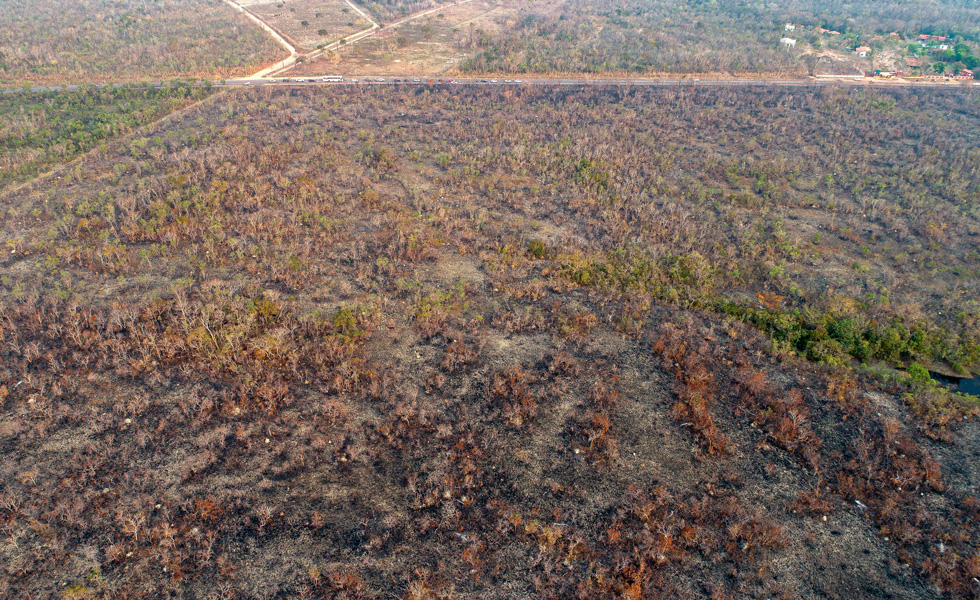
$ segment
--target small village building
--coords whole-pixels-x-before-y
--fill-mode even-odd
[[[788,47],[795,47],[797,40],[783,36],[785,37],[781,38],[780,42]]]
[[[871,48],[867,46],[861,46],[857,48],[856,47],[855,52],[861,57],[865,57],[872,52]]]
[[[785,27],[785,31],[795,31],[796,27],[796,25],[791,23],[786,23]]]
[[[947,36],[940,36],[925,34],[921,34],[918,36],[918,40],[922,46],[927,46],[937,42],[944,45],[947,41]]]

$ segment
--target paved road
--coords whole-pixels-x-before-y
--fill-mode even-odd
[[[700,87],[801,87],[838,86],[926,88],[951,87],[969,88],[980,86],[980,82],[950,82],[934,81],[912,82],[863,78],[855,79],[816,79],[794,80],[787,79],[757,80],[669,79],[621,79],[567,78],[556,79],[546,78],[515,79],[459,77],[455,78],[446,77],[376,76],[347,76],[341,81],[324,81],[321,77],[243,78],[207,82],[199,81],[194,85],[202,86],[209,83],[217,87],[278,86],[356,86],[407,85],[411,86],[454,85],[498,87],[543,86],[620,86],[654,87],[677,86]],[[33,91],[79,90],[83,85],[31,87]],[[0,89],[0,93],[19,93],[23,88]],[[160,87],[170,82],[148,82],[142,85]],[[112,87],[123,87],[128,84],[112,84]],[[95,85],[98,90],[109,85]]]

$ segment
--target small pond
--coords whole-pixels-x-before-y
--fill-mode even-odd
[[[931,377],[951,390],[951,391],[980,396],[980,378],[965,378],[953,377],[934,372],[930,372]]]

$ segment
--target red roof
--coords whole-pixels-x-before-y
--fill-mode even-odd
[[[918,37],[919,40],[929,40],[931,36],[927,34],[920,34]]]

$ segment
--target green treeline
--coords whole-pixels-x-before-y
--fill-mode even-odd
[[[102,142],[127,133],[186,105],[209,96],[213,92],[210,85],[194,86],[184,83],[172,83],[159,88],[144,86],[129,86],[105,88],[88,87],[75,91],[21,92],[0,96],[0,187],[26,180],[54,166],[71,160]]]
[[[914,361],[945,363],[958,373],[980,361],[980,336],[966,334],[960,335],[938,325],[896,315],[880,321],[860,307],[844,315],[805,304],[792,307],[755,307],[744,301],[734,301],[717,292],[725,283],[719,272],[701,254],[674,255],[652,260],[636,250],[620,249],[600,258],[585,259],[575,254],[552,254],[542,242],[534,240],[528,244],[528,253],[535,258],[554,258],[562,275],[578,285],[601,287],[627,295],[648,294],[663,302],[721,313],[753,325],[768,335],[777,346],[817,363],[843,365],[854,359],[860,361],[887,361],[899,365]]]

